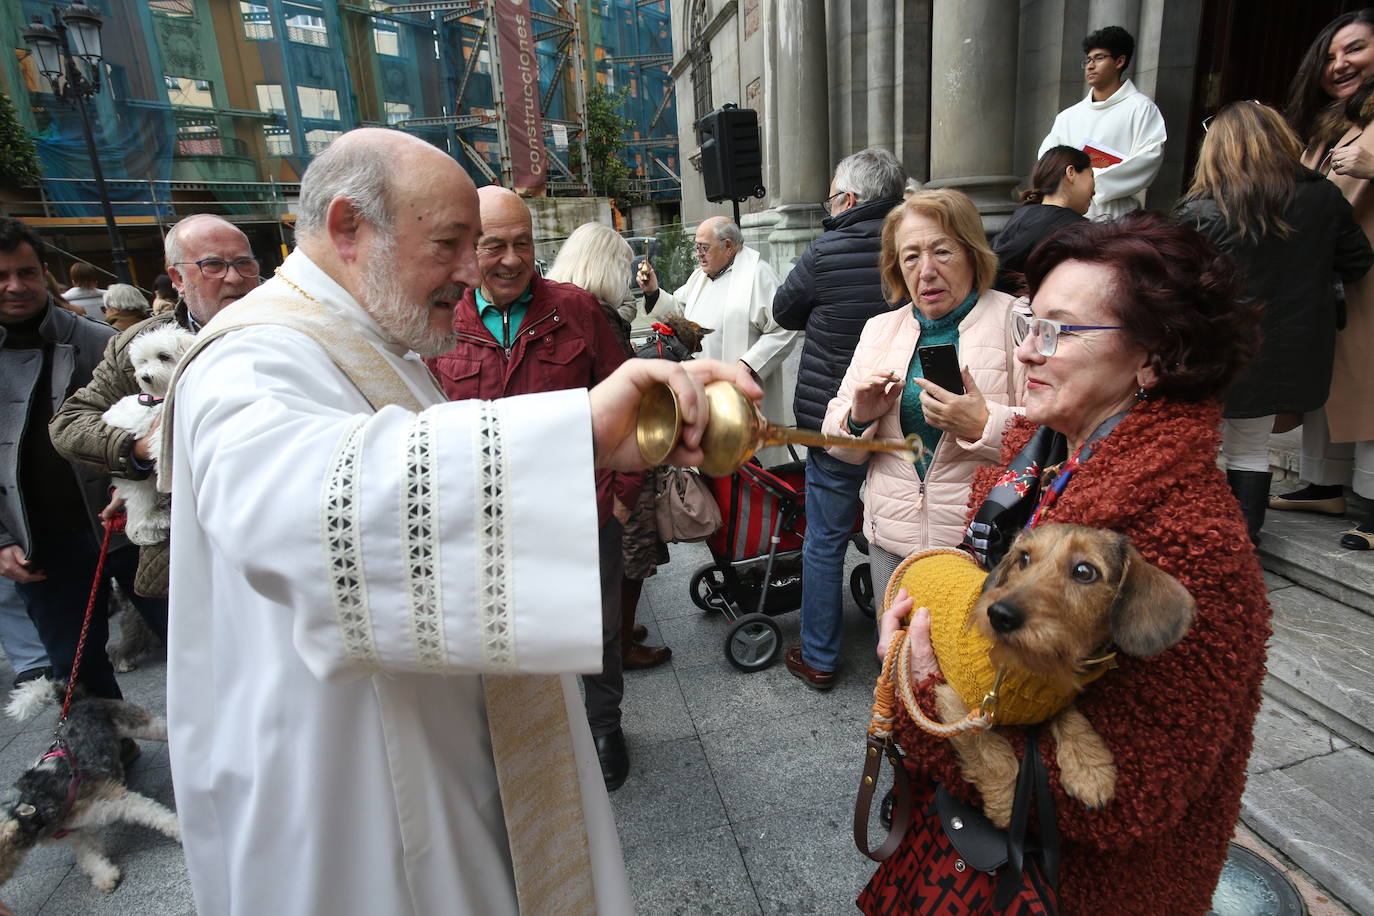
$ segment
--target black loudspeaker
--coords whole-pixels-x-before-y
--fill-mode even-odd
[[[697,125],[706,197],[711,202],[742,200],[751,196],[762,198],[766,192],[762,182],[762,154],[757,114],[755,110],[740,109],[732,103],[702,116]]]

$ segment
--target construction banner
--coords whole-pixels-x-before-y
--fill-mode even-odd
[[[543,139],[538,59],[536,55],[532,21],[527,0],[494,0],[496,26],[499,45],[500,78],[503,90],[508,127],[513,187],[519,193],[536,196],[542,195],[547,182],[547,162]]]

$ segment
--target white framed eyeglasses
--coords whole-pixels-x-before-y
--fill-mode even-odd
[[[1028,337],[1032,339],[1035,350],[1042,356],[1051,357],[1056,353],[1060,335],[1086,331],[1111,330],[1123,329],[1123,326],[1068,325],[1052,319],[1030,317],[1018,312],[1013,314],[1013,338],[1018,346]]]

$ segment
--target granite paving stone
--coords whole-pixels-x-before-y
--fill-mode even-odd
[[[705,753],[700,742],[694,738],[647,745],[631,744],[632,770],[624,785],[610,796],[622,844],[625,848],[660,841],[668,830],[674,835],[697,832],[727,825],[729,820]]]
[[[625,672],[625,695],[622,704],[622,726],[633,753],[636,748],[653,743],[696,736],[696,728],[689,713],[680,688],[677,673],[670,663],[653,669]]]
[[[666,826],[662,842],[626,845],[624,849],[636,913],[647,916],[753,916],[762,912],[734,834],[729,826],[680,834]]]
[[[838,795],[818,805],[770,814],[735,824],[735,830],[750,876],[766,914],[839,914],[854,912],[854,901],[875,870],[877,864],[856,852],[851,835],[853,797]]]
[[[1332,733],[1317,723],[1270,696],[1266,696],[1263,700],[1254,728],[1254,744],[1247,771],[1254,774],[1291,766],[1296,763],[1351,747],[1349,742]]]
[[[1339,546],[1340,533],[1355,526],[1356,522],[1350,518],[1330,518],[1309,513],[1272,511],[1267,513],[1259,552],[1265,567],[1271,571],[1340,602],[1374,616],[1374,556],[1368,551],[1352,551]]]
[[[1274,634],[1268,656],[1268,667],[1271,675],[1291,688],[1355,724],[1362,734],[1345,734],[1348,738],[1374,750],[1370,736],[1374,736],[1374,618],[1306,588],[1289,588],[1271,594]],[[1332,729],[1343,731],[1333,719]]]

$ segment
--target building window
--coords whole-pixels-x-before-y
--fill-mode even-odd
[[[413,113],[413,109],[411,105],[407,103],[391,102],[384,102],[386,124],[393,125],[411,118]]]
[[[389,56],[400,56],[399,31],[393,26],[379,24],[373,28],[374,47],[377,54]]]
[[[303,118],[333,121],[339,120],[339,114],[337,94],[334,90],[309,87],[296,87],[300,114]]]
[[[289,129],[283,126],[268,125],[263,127],[265,144],[268,155],[277,156],[289,156],[294,154],[294,148]]]
[[[287,113],[282,86],[274,84],[259,84],[256,88],[259,110],[280,117],[285,117]]]
[[[285,8],[287,15],[286,22],[288,39],[295,42],[328,48],[330,42],[326,24],[320,9],[287,4]]]
[[[163,77],[169,103],[174,106],[213,108],[214,104],[212,85],[208,80],[168,75]]]
[[[155,13],[178,18],[195,18],[195,7],[194,0],[149,0],[149,10]]]
[[[180,156],[227,155],[226,144],[220,134],[218,126],[213,120],[200,120],[178,119],[176,126],[176,153]]]
[[[335,139],[341,136],[342,132],[336,130],[314,129],[306,132],[306,140],[307,154],[313,156],[319,154]]]
[[[709,43],[705,37],[708,15],[706,0],[693,0],[688,19],[689,51],[692,57],[691,72],[695,118],[699,120],[713,109],[711,86],[711,69],[712,57]]]
[[[274,31],[269,7],[265,4],[249,2],[241,0],[239,4],[245,38],[252,40],[270,40],[274,38]]]

